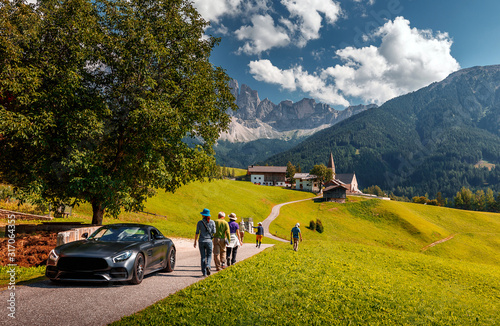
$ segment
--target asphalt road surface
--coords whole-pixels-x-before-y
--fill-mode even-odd
[[[142,283],[138,285],[118,284],[92,284],[68,283],[54,284],[48,280],[15,288],[15,320],[8,316],[8,301],[11,290],[5,290],[0,293],[0,301],[4,305],[1,310],[3,314],[0,318],[0,325],[56,325],[105,325],[137,312],[170,295],[196,282],[203,280],[200,265],[200,256],[198,248],[193,247],[194,240],[186,239],[173,239],[177,250],[177,260],[174,272],[170,273],[156,273],[146,276]],[[237,261],[241,261],[258,253],[272,245],[261,244],[261,248],[256,248],[254,244],[246,243],[238,251]],[[216,274],[214,266],[211,271]]]

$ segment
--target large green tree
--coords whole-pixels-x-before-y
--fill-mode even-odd
[[[325,166],[324,164],[319,164],[321,165],[314,165],[314,166],[309,173],[312,175],[316,175],[319,182],[320,192],[324,183],[333,179],[333,171]]]
[[[105,212],[115,216],[122,210],[140,210],[147,198],[160,188],[171,191],[188,182],[202,179],[210,174],[215,165],[212,146],[229,123],[228,109],[236,109],[228,84],[229,78],[222,68],[213,66],[209,60],[211,50],[220,40],[203,35],[207,25],[188,0],[43,0],[32,6],[20,1],[0,0],[0,172],[5,180],[14,185],[19,192],[36,195],[52,203],[69,203],[90,202],[93,209],[93,224],[101,224]],[[182,140],[187,137],[196,138],[201,145],[193,146]]]
[[[287,164],[286,176],[286,180],[290,183],[292,187],[295,182],[294,176],[296,173],[296,169],[294,165],[289,161]]]

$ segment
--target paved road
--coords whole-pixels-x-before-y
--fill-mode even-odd
[[[312,198],[305,199],[279,204],[274,206],[271,213],[262,223],[262,224],[264,228],[265,236],[278,241],[287,242],[291,240],[286,240],[275,236],[270,233],[269,228],[270,224],[278,217],[280,210],[282,206],[294,203],[310,200],[317,198],[318,197],[314,197]],[[293,227],[291,225],[290,229]]]
[[[137,312],[170,295],[196,282],[202,280],[200,266],[200,257],[198,249],[193,248],[193,240],[185,239],[173,239],[177,249],[177,261],[175,271],[171,273],[156,273],[146,277],[140,285],[125,285],[119,284],[107,285],[70,283],[64,284],[53,284],[49,280],[15,288],[16,306],[16,319],[13,320],[7,316],[7,300],[11,291],[7,290],[0,292],[0,301],[5,306],[1,307],[2,315],[0,319],[0,324],[5,325],[55,325],[105,325]],[[271,246],[263,244],[260,249],[251,244],[244,244],[238,251],[238,261],[248,258]]]

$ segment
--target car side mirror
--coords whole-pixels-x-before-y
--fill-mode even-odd
[[[88,237],[88,233],[86,232],[81,235],[82,238],[87,239]]]
[[[158,234],[154,236],[155,241],[156,240],[161,240],[166,238],[162,235],[158,235]]]

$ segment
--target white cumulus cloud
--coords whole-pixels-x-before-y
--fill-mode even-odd
[[[260,0],[253,1],[233,0],[215,0],[215,4],[206,0],[194,0],[197,8],[204,18],[216,23],[221,16],[230,14],[241,17],[242,23],[234,34],[238,40],[245,43],[238,49],[238,53],[244,53],[250,55],[259,55],[263,52],[292,44],[299,47],[304,47],[309,41],[320,38],[320,31],[324,24],[334,24],[342,14],[341,6],[333,0],[281,0],[281,4],[286,8],[285,15],[280,16],[274,7],[272,1]]]
[[[287,45],[290,43],[290,39],[284,28],[276,25],[272,17],[268,15],[255,15],[251,18],[252,26],[244,26],[234,32],[239,40],[246,40],[245,44],[237,50],[241,52],[248,54],[258,54],[275,47],[282,47]]]
[[[243,0],[193,0],[194,6],[205,20],[209,21],[218,22],[220,18],[225,15],[232,15],[237,14],[240,12],[239,8]]]
[[[336,53],[345,64],[325,69],[322,74],[323,78],[332,77],[336,85],[345,95],[360,97],[366,101],[380,104],[391,98],[416,90],[433,82],[441,80],[460,68],[459,64],[450,54],[452,42],[448,34],[439,32],[435,34],[429,30],[420,30],[410,27],[410,22],[402,17],[398,17],[393,21],[389,21],[375,32],[371,37],[378,37],[382,39],[379,47],[370,46],[357,49],[350,47],[339,50]]]
[[[381,40],[378,47],[373,45],[360,48],[347,47],[336,51],[336,55],[342,63],[311,74],[299,66],[284,70],[277,68],[268,60],[252,61],[249,65],[251,74],[258,80],[281,85],[284,89],[292,90],[299,89],[319,100],[329,104],[347,106],[349,104],[345,97],[357,97],[368,103],[375,103],[380,104],[394,97],[416,90],[436,81],[440,81],[456,70],[461,69],[458,63],[450,54],[452,41],[448,34],[439,32],[435,33],[429,30],[420,30],[410,27],[410,22],[402,17],[398,17],[393,21],[388,21],[367,38]]]
[[[257,60],[249,62],[250,72],[254,77],[254,78],[260,81],[279,85],[284,89],[291,91],[294,91],[298,89],[309,94],[315,99],[322,102],[338,105],[348,106],[349,104],[333,85],[327,85],[325,81],[319,76],[307,73],[300,65],[289,69],[282,70],[276,67],[268,60]]]
[[[327,23],[334,24],[338,19],[342,13],[340,5],[334,1],[330,0],[281,0],[281,2],[288,10],[291,18],[297,18],[300,32],[300,36],[297,42],[298,46],[304,46],[308,41],[319,38],[319,32],[322,26],[323,18],[321,14],[323,14]]]

